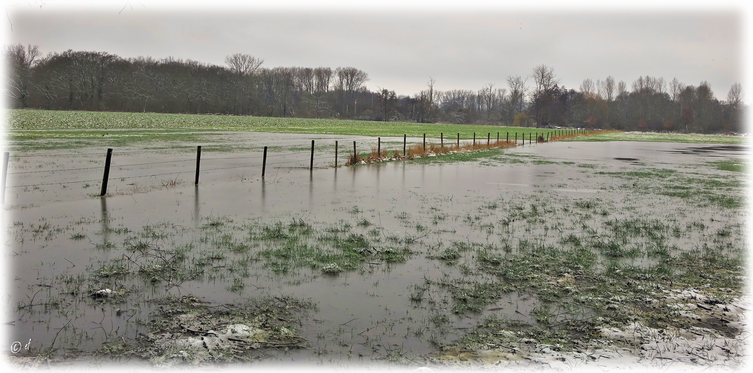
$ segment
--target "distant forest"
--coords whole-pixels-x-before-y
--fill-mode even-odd
[[[42,56],[37,46],[18,44],[6,47],[7,83],[6,92],[13,108],[35,108],[40,109],[241,115],[314,118],[335,118],[384,121],[400,121],[529,126],[569,126],[624,130],[692,132],[699,133],[744,132],[742,90],[738,82],[730,88],[726,101],[718,101],[706,81],[696,86],[649,76],[639,77],[628,86],[624,81],[617,82],[610,76],[602,80],[585,79],[578,89],[568,89],[561,85],[553,69],[544,65],[534,67],[528,77],[508,76],[502,85],[490,83],[477,90],[434,90],[435,81],[429,77],[426,89],[412,96],[398,95],[387,87],[374,92],[364,87],[370,76],[355,67],[283,67],[265,68],[260,58],[241,53],[225,57],[226,67],[172,58],[157,60],[150,57],[124,58],[104,52],[68,51]]]

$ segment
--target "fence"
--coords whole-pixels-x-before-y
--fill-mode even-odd
[[[196,146],[196,156],[177,159],[157,160],[158,157],[166,157],[159,151],[118,151],[108,147],[105,157],[104,170],[101,178],[83,178],[103,169],[101,165],[95,166],[28,170],[8,172],[11,157],[22,165],[32,158],[48,158],[48,155],[15,155],[5,152],[3,158],[2,183],[1,187],[3,204],[5,204],[6,189],[29,188],[37,188],[43,186],[79,184],[100,183],[100,196],[106,196],[111,177],[119,179],[121,183],[139,179],[182,174],[194,174],[194,185],[198,186],[202,175],[215,172],[256,168],[261,170],[261,179],[265,178],[268,167],[295,169],[307,169],[313,173],[315,157],[319,160],[319,168],[335,167],[367,161],[384,161],[382,155],[392,150],[401,159],[409,159],[408,138],[405,134],[401,145],[394,142],[383,143],[381,137],[377,138],[375,148],[372,141],[362,141],[362,148],[373,148],[359,154],[357,141],[353,141],[352,153],[346,151],[347,161],[342,161],[339,141],[323,145],[311,140],[310,149],[284,152],[264,146],[261,154],[242,154],[230,156],[207,156],[208,152],[220,150],[219,146]],[[529,133],[528,144],[555,140],[595,133],[588,130],[550,130],[539,133]],[[485,142],[487,147],[525,145],[525,133],[520,133],[520,144],[517,132],[496,133],[496,140],[492,144],[492,133],[488,131]],[[472,139],[464,139],[462,145],[460,134],[457,134],[455,144],[445,144],[444,133],[439,133],[440,144],[430,143],[430,149],[445,149],[464,150],[463,146],[472,149],[485,145],[474,133]],[[417,153],[426,155],[427,149],[426,133],[419,142],[411,142],[411,151],[418,149],[422,151]],[[10,174],[33,180],[32,182],[15,185],[7,185],[7,178]],[[78,153],[55,153],[56,160],[80,157],[92,157],[92,154]],[[69,180],[47,182],[49,176],[58,174]],[[78,163],[98,163],[95,158]],[[140,168],[136,175],[131,172],[135,166]],[[129,159],[135,159],[134,163],[122,162]],[[35,168],[44,168],[41,163]],[[146,157],[148,161],[139,161]],[[44,182],[35,179],[43,178]]]

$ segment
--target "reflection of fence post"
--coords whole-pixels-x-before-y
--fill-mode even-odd
[[[109,171],[111,162],[111,158],[113,149],[112,148],[108,148],[107,153],[105,166],[101,192],[100,196],[104,196],[106,194],[109,175]]]
[[[266,166],[267,152],[267,146],[264,146],[263,153],[263,161],[262,174],[262,179],[264,179]]]
[[[314,171],[313,170],[313,168],[314,152],[315,140],[312,140],[311,143],[311,149],[310,166],[310,172]]]
[[[201,148],[201,146],[197,146],[197,157],[196,164],[195,181],[195,185],[198,185],[199,181],[200,168]]]
[[[408,135],[404,134],[404,153],[403,155],[405,158],[406,154],[406,146],[407,136]]]
[[[335,168],[337,167],[338,155],[338,142],[336,139],[335,146]]]
[[[6,187],[7,176],[7,172],[9,160],[9,152],[4,152],[3,159],[3,164],[2,185],[1,189],[2,193],[2,204],[4,205],[5,201]]]

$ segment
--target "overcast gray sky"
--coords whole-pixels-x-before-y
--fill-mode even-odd
[[[439,2],[408,3],[383,1],[370,6],[356,5],[341,6],[338,2],[298,3],[276,2],[272,5],[250,5],[231,1],[173,2],[149,0],[60,1],[6,0],[5,5],[8,21],[3,26],[5,44],[17,43],[37,45],[44,54],[68,50],[105,51],[123,57],[151,56],[158,59],[170,56],[224,66],[224,56],[239,52],[263,58],[265,67],[287,66],[326,67],[352,66],[369,73],[369,89],[386,88],[409,96],[425,88],[430,76],[436,81],[435,90],[478,89],[489,83],[506,88],[506,78],[511,75],[527,76],[539,64],[551,66],[565,87],[577,89],[585,78],[602,80],[609,75],[630,85],[639,76],[648,75],[695,85],[704,80],[710,84],[718,98],[725,99],[731,85],[740,81],[747,92],[744,79],[745,51],[744,45],[748,10],[735,0],[698,3],[689,8],[681,2],[670,3],[658,8],[650,3],[632,2],[606,8],[592,8],[593,3],[581,2],[574,6],[553,8],[545,2],[516,8],[469,2],[461,6]]]

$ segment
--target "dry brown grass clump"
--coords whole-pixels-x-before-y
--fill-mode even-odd
[[[411,159],[430,156],[438,156],[462,152],[513,147],[520,145],[515,141],[508,142],[504,140],[487,142],[482,139],[477,139],[475,145],[472,143],[466,143],[459,145],[447,143],[443,146],[439,144],[427,143],[425,149],[422,143],[409,145],[406,149],[406,154],[404,157],[401,151],[395,150],[393,154],[389,157],[386,150],[381,150],[381,154],[377,154],[377,149],[373,147],[370,154],[363,158],[357,155],[352,155],[347,162],[346,166],[358,164],[362,162],[371,163],[396,160]],[[589,133],[579,133],[557,136],[553,135],[548,138],[543,134],[539,135],[537,139],[537,143],[544,143],[552,141],[558,141],[564,139],[610,132],[619,132],[614,130],[608,131],[596,131]]]

